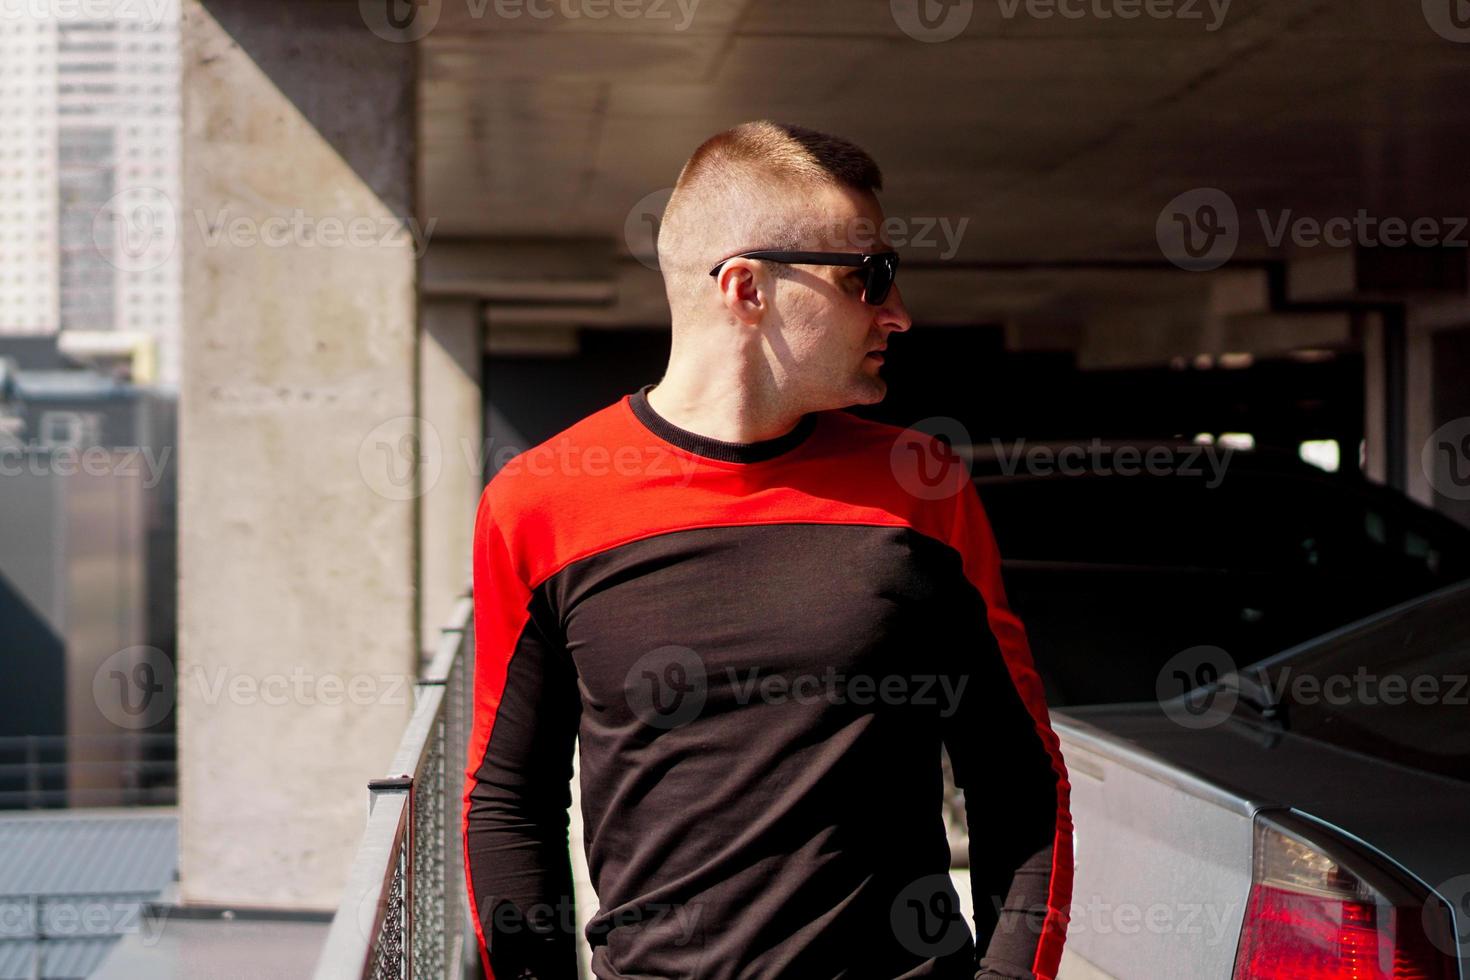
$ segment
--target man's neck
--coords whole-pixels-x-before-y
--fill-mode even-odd
[[[804,414],[776,391],[768,374],[753,371],[754,377],[742,377],[733,374],[686,370],[672,363],[665,375],[647,395],[649,406],[660,416],[677,427],[711,439],[735,443],[752,443],[780,437],[795,428]]]

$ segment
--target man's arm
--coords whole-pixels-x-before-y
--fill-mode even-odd
[[[964,790],[969,834],[977,949],[977,977],[1054,978],[1065,938],[1072,883],[1072,832],[1067,774],[1023,627],[1006,602],[994,537],[975,488],[967,481],[960,491],[951,543],[962,555],[965,577],[969,581],[980,642],[970,651],[969,678],[956,709],[945,722],[945,740],[958,786]]]
[[[488,980],[571,980],[577,976],[573,897],[568,840],[571,764],[580,708],[574,673],[554,619],[540,594],[533,594],[517,573],[500,527],[491,512],[491,492],[481,496],[474,535],[473,580],[476,663],[472,733],[469,744],[464,803],[465,856],[469,897]]]

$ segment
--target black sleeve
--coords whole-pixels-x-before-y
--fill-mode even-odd
[[[977,953],[977,976],[1029,979],[1048,906],[1057,811],[1055,771],[997,651],[982,642],[975,665],[966,676],[959,706],[946,725],[945,742],[952,761],[956,785],[964,791]]]
[[[471,753],[482,744],[477,766],[472,759],[466,793],[465,846],[470,895],[492,980],[573,980],[577,977],[576,930],[568,835],[572,758],[581,706],[573,667],[541,593],[531,596],[512,579],[497,534],[478,535],[475,568],[476,644],[475,714]]]
[[[1028,979],[1055,975],[1066,927],[1052,903],[1066,904],[1070,898],[1070,846],[1061,857],[1065,868],[1058,872],[1057,841],[1071,842],[1065,773],[1021,622],[1008,607],[1000,577],[999,555],[982,508],[971,490],[961,504],[965,518],[955,538],[965,560],[968,588],[958,603],[969,629],[959,652],[968,671],[957,709],[945,722],[944,742],[951,758],[956,784],[965,795],[977,955],[976,976]]]

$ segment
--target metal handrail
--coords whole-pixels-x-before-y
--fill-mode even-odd
[[[177,800],[176,734],[172,733],[112,733],[0,736],[0,810],[15,807],[35,809],[56,804],[119,806],[171,804]],[[90,787],[64,785],[69,772],[116,776],[116,784]]]
[[[386,777],[369,781],[369,819],[314,975],[315,980],[355,980],[389,978],[459,979],[471,930],[466,907],[458,809],[471,709],[473,662],[473,603],[467,592],[458,603],[415,687],[415,705]]]

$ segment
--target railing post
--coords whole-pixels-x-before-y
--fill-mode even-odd
[[[28,734],[25,739],[27,802],[27,809],[35,809],[43,806],[42,789],[40,778],[40,763],[37,737]]]
[[[381,797],[391,794],[404,797],[406,814],[403,842],[398,853],[398,879],[402,882],[398,908],[398,942],[388,944],[400,957],[399,969],[394,975],[405,980],[410,980],[413,972],[413,933],[414,921],[412,897],[413,889],[413,859],[415,843],[414,820],[414,781],[412,775],[400,775],[373,779],[368,781],[370,817]]]

